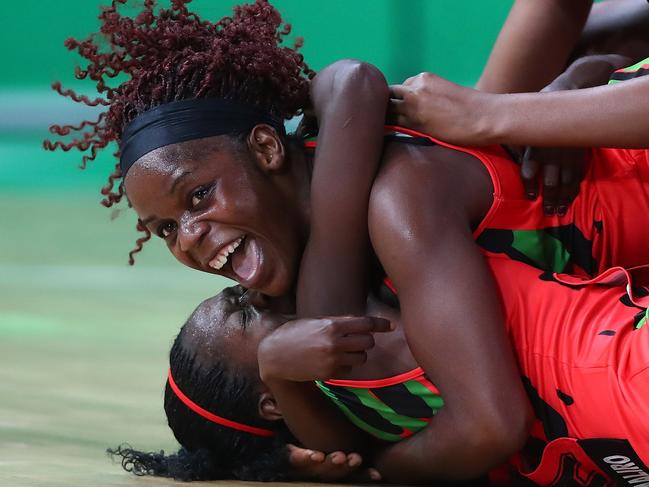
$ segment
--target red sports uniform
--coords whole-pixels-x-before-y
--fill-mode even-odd
[[[494,190],[494,201],[490,210],[474,233],[479,246],[488,255],[503,255],[546,270],[593,276],[613,266],[632,267],[649,263],[649,245],[644,244],[649,238],[649,150],[590,149],[587,156],[588,162],[587,173],[581,185],[579,194],[563,216],[544,216],[541,197],[531,201],[526,197],[520,175],[520,168],[501,146],[493,146],[477,149],[459,147],[441,142],[429,136],[407,129],[392,127],[398,132],[428,139],[438,144],[472,155],[482,162],[490,174]]]
[[[621,485],[649,486],[649,387],[649,325],[645,325],[649,293],[646,288],[632,288],[628,271],[612,269],[591,281],[543,272],[504,258],[493,258],[489,261],[503,301],[507,324],[527,390],[539,420],[534,429],[530,443],[515,463],[525,476],[542,485],[606,485],[608,477]],[[645,269],[634,271],[636,275],[647,274]]]

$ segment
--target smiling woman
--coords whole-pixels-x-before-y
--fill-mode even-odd
[[[189,267],[226,276],[249,288],[258,289],[272,295],[287,293],[295,277],[298,263],[293,256],[299,255],[306,238],[306,216],[300,212],[306,205],[307,192],[295,192],[291,183],[295,177],[308,182],[310,167],[304,160],[304,153],[283,142],[277,130],[267,125],[258,125],[245,137],[218,136],[161,147],[139,158],[126,175],[125,188],[130,201],[147,230],[163,239],[175,257]],[[162,193],[170,196],[161,198]]]
[[[220,112],[227,103],[231,108],[230,115],[215,125],[204,122],[214,110],[208,103],[194,104],[203,108],[202,124],[197,121],[190,136],[179,134],[172,142],[226,134],[231,138],[239,138],[258,123],[269,123],[283,134],[282,120],[294,116],[307,104],[309,87],[308,78],[313,74],[296,50],[281,46],[282,39],[291,31],[274,8],[264,1],[236,7],[234,17],[227,17],[216,23],[205,22],[189,12],[183,0],[173,1],[170,9],[157,9],[154,1],[146,1],[144,8],[135,20],[121,15],[118,10],[127,0],[116,0],[101,12],[102,34],[110,39],[110,49],[103,51],[93,35],[84,40],[68,39],[65,47],[76,51],[89,62],[85,69],[77,68],[76,78],[89,78],[97,82],[98,92],[104,96],[93,100],[64,89],[59,82],[52,87],[63,95],[90,106],[109,106],[95,121],[87,121],[78,126],[53,126],[50,131],[63,137],[78,131],[79,137],[71,141],[45,141],[46,149],[78,150],[88,153],[83,156],[82,166],[95,159],[98,152],[114,140],[120,142],[121,160],[102,191],[105,197],[103,204],[110,207],[124,197],[123,177],[134,162],[151,150],[173,143],[164,139],[165,128],[147,126],[151,116],[128,126],[140,115],[162,105],[181,100],[206,99],[221,100]],[[214,242],[213,255],[192,256],[191,261],[205,270],[211,269],[208,264],[245,232],[229,241]],[[140,222],[138,228],[146,233],[133,253],[139,251],[152,232]],[[116,87],[111,86],[111,78],[124,73],[130,79]],[[254,264],[249,262],[241,272],[252,279]],[[157,49],[158,45],[173,45],[174,49]],[[178,117],[190,112],[179,107]],[[169,232],[173,226],[167,222],[164,232]],[[155,233],[161,235],[162,228],[156,227]],[[134,194],[129,194],[130,201],[136,199]],[[177,152],[171,157],[178,157],[182,152]]]
[[[279,46],[285,32],[279,14],[264,0],[238,8],[234,16],[215,23],[201,20],[186,9],[187,0],[173,0],[171,9],[154,9],[155,1],[145,0],[142,12],[134,20],[117,13],[118,0],[102,14],[102,31],[110,40],[110,51],[103,55],[92,39],[67,42],[91,62],[78,76],[95,78],[106,99],[86,102],[110,105],[105,115],[77,130],[86,130],[81,139],[63,147],[90,151],[89,159],[110,140],[121,140],[120,164],[105,190],[108,206],[126,194],[140,219],[140,229],[163,238],[176,258],[192,268],[229,277],[253,289],[275,296],[293,291],[307,238],[319,240],[326,251],[314,278],[333,277],[336,290],[359,298],[355,306],[365,304],[368,274],[355,281],[343,276],[348,267],[368,260],[369,246],[399,293],[404,330],[414,358],[443,395],[446,404],[424,429],[392,447],[381,449],[375,460],[387,481],[424,483],[439,479],[459,480],[479,476],[517,451],[526,441],[532,412],[503,325],[502,309],[483,253],[520,260],[547,269],[580,265],[584,273],[595,272],[608,261],[641,264],[646,254],[646,226],[638,224],[637,214],[649,214],[637,206],[649,198],[634,199],[631,225],[625,225],[618,206],[600,209],[599,198],[619,202],[620,187],[612,188],[612,179],[640,196],[647,192],[640,177],[632,180],[614,169],[622,163],[642,171],[648,154],[595,151],[592,160],[608,173],[604,183],[598,182],[596,169],[588,174],[582,192],[568,214],[544,220],[538,205],[525,199],[516,167],[501,146],[475,150],[441,144],[422,134],[394,127],[383,145],[384,104],[374,103],[376,111],[358,109],[357,99],[346,99],[346,106],[375,116],[361,124],[378,128],[376,162],[381,159],[380,169],[367,175],[363,204],[339,205],[326,225],[317,217],[318,203],[343,201],[341,187],[355,176],[359,165],[354,157],[334,173],[327,186],[318,185],[321,163],[312,164],[312,149],[286,136],[279,120],[308,107],[309,70],[295,50]],[[281,405],[289,429],[305,445],[325,451],[352,450],[369,443],[311,384],[297,388],[266,369],[259,374]],[[347,138],[372,142],[366,130],[350,129],[347,122],[358,120],[353,112],[337,122],[343,129],[329,143]],[[309,415],[331,412],[326,427],[315,429]],[[115,88],[106,88],[113,74],[129,74],[129,80]],[[329,132],[321,118],[319,155]],[[552,230],[547,260],[543,239],[549,226]],[[335,224],[356,215],[358,227]],[[352,367],[364,360],[363,352],[353,355]],[[63,136],[74,127],[54,127]],[[122,178],[116,194],[110,191],[118,178]],[[315,288],[321,294],[331,293],[325,285]],[[314,112],[318,113],[317,95],[313,95]],[[349,72],[360,77],[358,64]]]
[[[94,78],[105,99],[84,101],[109,106],[105,114],[81,127],[53,127],[54,132],[64,135],[76,128],[85,133],[71,144],[51,143],[47,147],[89,150],[88,161],[111,140],[121,141],[120,164],[104,190],[107,206],[119,201],[126,193],[148,237],[153,231],[164,239],[177,259],[194,268],[236,279],[239,283],[272,296],[292,292],[307,238],[318,232],[326,251],[322,263],[338,290],[350,288],[348,278],[342,287],[340,274],[356,262],[366,262],[370,235],[376,255],[400,291],[407,332],[416,334],[414,355],[445,395],[446,406],[426,430],[393,453],[398,462],[384,461],[387,480],[421,481],[440,478],[463,479],[478,475],[516,450],[525,439],[530,411],[504,331],[493,285],[470,230],[488,213],[494,190],[488,171],[478,156],[435,145],[421,137],[400,136],[386,145],[380,175],[371,186],[375,170],[367,175],[365,186],[364,204],[340,206],[328,226],[318,222],[315,201],[342,200],[336,189],[356,175],[359,164],[354,158],[336,172],[329,185],[319,188],[320,200],[311,194],[312,150],[287,138],[275,120],[292,116],[309,106],[309,70],[297,52],[280,44],[287,31],[278,12],[265,0],[236,8],[235,15],[212,24],[187,11],[187,0],[173,0],[171,9],[156,9],[154,0],[147,0],[136,19],[120,15],[117,8],[125,0],[117,0],[101,14],[102,34],[110,40],[107,54],[91,38],[66,43],[90,61],[78,76]],[[310,394],[290,397],[274,389],[285,413],[310,411],[299,402],[306,398],[320,412],[331,411],[330,419],[342,429],[312,430],[312,423],[302,417],[288,420],[289,427],[303,444],[331,452],[348,446],[332,447],[341,437],[356,442],[352,426],[310,384]],[[383,104],[366,97],[364,113],[374,114],[362,130],[350,130],[349,121],[356,121],[359,97],[371,91],[361,84],[358,97],[346,100],[347,116],[336,121],[344,134],[330,141],[334,148],[344,138],[372,143],[367,127],[376,129],[375,165],[381,157],[383,127],[388,91],[381,73]],[[349,215],[358,215],[361,243],[342,266],[330,265],[346,252],[330,252],[334,242],[348,240],[354,229],[335,225]],[[347,292],[359,298],[355,309],[364,308],[367,275],[360,275],[357,287]],[[471,374],[459,373],[453,366],[456,356],[462,355]],[[129,79],[115,88],[108,88],[115,74],[127,74]],[[227,110],[212,110],[208,101],[227,106]],[[353,66],[351,77],[360,78],[364,71]],[[322,147],[328,133],[320,119]],[[485,158],[505,159],[497,150]],[[462,323],[464,331],[459,335],[452,323]],[[443,286],[445,293],[429,292]],[[476,304],[469,312],[466,301]],[[394,467],[403,461],[408,468]]]

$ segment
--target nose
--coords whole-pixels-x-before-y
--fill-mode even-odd
[[[181,216],[178,229],[178,240],[179,246],[182,252],[188,252],[200,244],[203,237],[207,234],[208,226],[205,222],[198,221],[188,211]]]

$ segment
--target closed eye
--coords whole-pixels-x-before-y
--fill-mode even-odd
[[[241,325],[244,330],[248,327],[253,314],[253,310],[249,300],[249,290],[246,289],[237,300],[237,304],[241,307],[240,317]]]
[[[250,322],[252,315],[251,309],[247,307],[242,309],[240,313],[241,319],[241,325],[244,330],[247,328]]]

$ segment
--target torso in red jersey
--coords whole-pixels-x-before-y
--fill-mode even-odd
[[[630,285],[633,274],[620,268],[610,270],[592,282],[573,277],[543,272],[507,259],[488,259],[504,305],[507,327],[523,377],[524,383],[538,419],[527,446],[513,463],[526,477],[541,485],[604,485],[614,480],[618,485],[649,485],[649,416],[649,354],[649,326],[645,326],[649,291]],[[635,271],[635,276],[644,277],[645,269]]]
[[[486,255],[504,256],[546,270],[592,277],[613,266],[632,267],[649,263],[649,247],[643,243],[649,239],[649,150],[589,149],[587,174],[581,184],[579,194],[564,215],[544,216],[541,197],[531,202],[526,196],[520,175],[520,167],[501,146],[493,146],[477,149],[459,147],[444,143],[426,135],[407,129],[391,127],[395,130],[414,136],[427,138],[439,144],[468,154],[480,160],[489,172],[494,190],[492,207],[474,233],[477,243]]]

